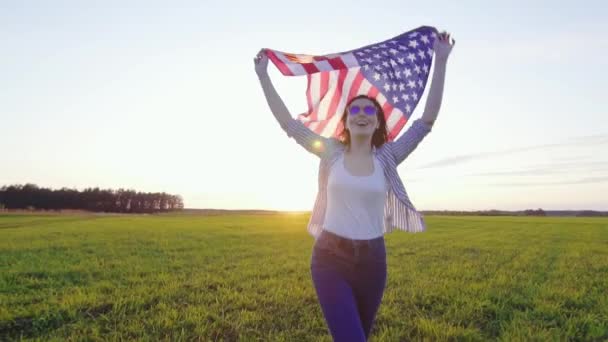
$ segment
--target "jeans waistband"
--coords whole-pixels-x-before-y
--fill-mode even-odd
[[[383,235],[372,239],[353,239],[341,236],[334,233],[326,230],[322,230],[319,239],[323,239],[333,243],[339,246],[357,247],[361,247],[366,248],[376,246],[384,241]]]

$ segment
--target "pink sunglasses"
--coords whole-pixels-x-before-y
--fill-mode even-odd
[[[377,110],[375,106],[371,105],[367,105],[363,107],[363,108],[359,106],[350,106],[349,110],[349,114],[352,115],[356,115],[360,113],[362,109],[364,113],[369,116],[377,114]]]

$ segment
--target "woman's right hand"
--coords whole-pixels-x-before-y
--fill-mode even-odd
[[[268,57],[265,52],[265,49],[261,49],[258,53],[254,59],[255,70],[258,75],[263,75],[267,74],[268,58]]]

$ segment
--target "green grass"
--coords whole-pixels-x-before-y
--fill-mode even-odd
[[[68,216],[0,215],[0,340],[94,340],[313,341],[331,341],[310,278],[310,259],[313,240],[305,231],[308,215],[210,216]],[[608,340],[608,218],[451,217],[427,216],[428,232],[422,234],[392,233],[386,236],[388,257],[388,283],[372,334],[371,341],[438,340]]]

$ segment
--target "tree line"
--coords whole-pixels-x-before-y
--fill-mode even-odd
[[[120,189],[116,190],[95,188],[87,188],[81,191],[75,189],[63,188],[56,190],[40,187],[30,183],[23,185],[16,185],[4,186],[0,188],[0,209],[28,209],[59,210],[64,209],[83,210],[99,212],[134,213],[143,213],[164,212],[178,210],[182,210],[184,206],[181,196],[168,194],[164,192],[141,192],[129,189]]]

